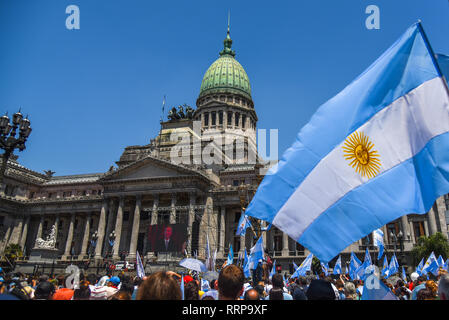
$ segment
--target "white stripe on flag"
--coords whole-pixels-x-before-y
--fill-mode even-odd
[[[380,156],[381,168],[377,178],[383,173],[417,154],[432,138],[449,131],[449,99],[442,79],[437,77],[424,83],[395,101],[389,106],[381,110],[355,131],[364,133],[374,145],[373,149],[377,151]],[[273,220],[273,224],[297,241],[315,219],[346,194],[352,190],[364,184],[370,178],[362,177],[349,165],[350,161],[345,160],[342,147],[346,141],[342,142],[323,158],[304,180],[279,211]],[[298,215],[298,207],[302,209]]]

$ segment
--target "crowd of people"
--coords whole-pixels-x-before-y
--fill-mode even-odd
[[[358,280],[352,281],[344,275],[332,277],[321,274],[318,279],[314,276],[291,278],[286,281],[283,275],[279,273],[274,274],[271,278],[253,283],[249,279],[245,279],[242,268],[236,265],[228,265],[221,270],[217,279],[213,279],[206,283],[197,274],[191,275],[181,275],[172,271],[161,271],[153,273],[142,278],[129,276],[123,272],[113,275],[80,274],[79,283],[75,284],[69,279],[70,275],[60,275],[56,276],[38,275],[30,276],[20,273],[8,273],[0,275],[0,300],[184,300],[316,300],[360,300],[363,293],[363,282]],[[381,279],[400,300],[449,300],[449,273],[441,272],[434,280],[429,280],[424,276],[419,276],[415,273],[411,273],[411,281],[405,282],[400,279],[393,284],[389,281]]]

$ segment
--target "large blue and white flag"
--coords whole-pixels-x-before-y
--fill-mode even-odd
[[[341,274],[342,274],[342,273],[341,256],[342,255],[340,255],[337,260],[335,265],[333,269],[333,273],[334,275]]]
[[[244,236],[246,233],[246,229],[251,226],[250,220],[246,214],[242,213],[240,219],[238,223],[237,232],[236,230],[236,235],[240,236]]]
[[[422,275],[422,271],[424,264],[424,258],[422,258],[422,259],[418,265],[416,269],[416,273],[418,273],[418,275]]]
[[[264,253],[263,240],[263,236],[261,236],[256,243],[250,250],[249,261],[249,269],[253,270],[257,268],[258,264],[263,261]]]
[[[305,276],[307,272],[311,270],[311,267],[313,258],[313,254],[311,253],[310,253],[301,264],[295,271],[291,277],[292,278],[303,276]]]
[[[378,247],[379,249],[379,251],[377,260],[380,260],[383,254],[384,250],[384,243],[383,238],[384,234],[382,230],[380,229],[376,229],[373,233],[373,240],[374,246]]]
[[[380,57],[369,68],[337,95],[320,107],[307,125],[298,133],[296,141],[284,154],[281,159],[265,176],[245,213],[250,216],[270,222],[316,255],[322,262],[327,262],[351,244],[391,221],[411,212],[423,214],[429,211],[436,198],[449,192],[449,93],[421,25],[417,23],[412,26]]]
[[[363,290],[361,298],[361,300],[398,300],[398,299],[395,295],[383,282],[378,279],[375,279],[375,284],[372,283],[372,281],[367,281],[364,283]]]
[[[136,257],[136,268],[137,276],[141,279],[143,279],[145,275],[144,268],[141,258],[138,251],[137,250]]]
[[[372,265],[371,258],[368,249],[366,249],[366,251],[364,261],[356,271],[356,278],[364,281],[367,275],[367,274],[366,270]]]
[[[437,54],[436,57],[441,70],[445,77],[448,84],[449,85],[449,55]]]
[[[231,243],[230,245],[227,259],[227,261],[226,265],[230,265],[233,264],[234,259],[234,255]]]

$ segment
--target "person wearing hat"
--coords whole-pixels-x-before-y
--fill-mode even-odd
[[[121,280],[120,282],[120,278],[116,276],[112,276],[114,277],[111,277],[107,283],[107,286],[112,287],[116,289],[118,289],[118,285],[119,287]]]

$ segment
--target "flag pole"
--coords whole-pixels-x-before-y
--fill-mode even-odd
[[[417,24],[420,31],[424,40],[425,44],[427,48],[430,53],[432,61],[433,61],[434,65],[442,79],[448,95],[449,97],[449,87],[444,74],[443,73],[436,59],[436,56],[433,50],[429,40],[423,28],[421,20],[418,20]]]

